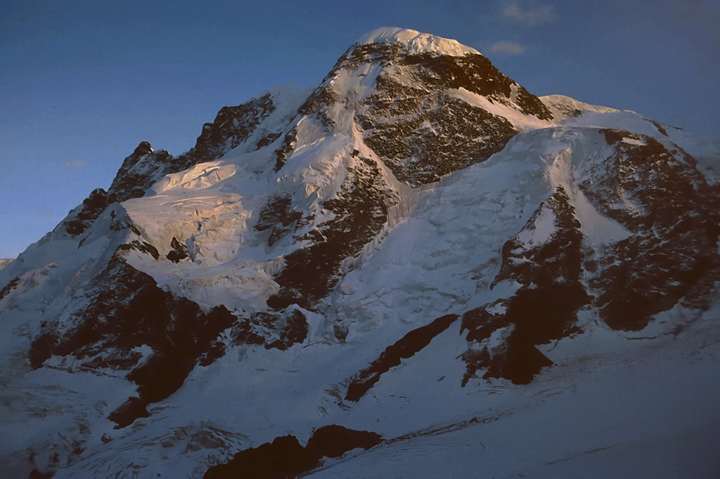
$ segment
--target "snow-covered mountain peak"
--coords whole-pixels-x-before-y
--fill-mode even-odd
[[[459,56],[464,56],[470,54],[480,55],[481,53],[473,48],[462,44],[455,40],[417,31],[412,29],[406,29],[398,27],[381,27],[363,35],[356,43],[361,45],[377,43],[394,44],[401,44],[407,52],[411,54],[418,54],[429,53],[438,55]]]
[[[136,156],[140,156],[152,153],[153,149],[152,144],[146,140],[141,140],[131,155]]]
[[[711,444],[699,428],[678,433],[680,409],[667,389],[688,390],[657,374],[657,362],[672,364],[679,378],[705,377],[714,389],[702,411],[717,411],[716,359],[719,353],[720,186],[709,184],[714,149],[693,147],[684,132],[628,111],[596,106],[558,95],[537,97],[497,69],[487,57],[454,41],[397,27],[374,30],[344,53],[319,86],[309,93],[281,87],[222,110],[201,128],[194,147],[176,157],[143,141],[123,162],[109,190],[96,189],[52,231],[0,271],[0,416],[0,438],[0,477],[108,477],[272,477],[278,447],[303,462],[279,477],[294,477],[354,448],[378,446],[365,457],[378,457],[398,446],[417,453],[424,439],[440,441],[428,456],[458,454],[462,477],[478,465],[474,438],[452,448],[453,437],[488,435],[486,457],[509,457],[510,464],[487,462],[488,475],[506,476],[539,465],[549,477],[577,477],[557,469],[626,448],[653,449],[670,429],[634,431],[620,413],[641,410],[648,425],[673,420],[673,432],[689,452],[696,443]],[[352,470],[363,458],[352,453],[340,462],[328,463],[330,477],[416,477],[412,464],[378,460],[379,475]],[[553,439],[539,456],[506,450],[528,426]],[[558,436],[551,406],[564,408],[561,424],[583,423],[581,438]],[[596,378],[618,376],[633,387],[597,390]],[[601,438],[583,426],[610,420],[618,425]],[[454,471],[422,472],[419,477],[448,477]]]

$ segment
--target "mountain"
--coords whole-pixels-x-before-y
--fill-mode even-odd
[[[591,105],[563,96],[537,97],[497,69],[485,55],[456,41],[405,29],[383,27],[352,44],[312,92],[277,90],[220,111],[188,152],[175,156],[143,140],[123,162],[108,190],[96,189],[51,231],[0,272],[2,423],[1,467],[8,477],[291,477],[306,473],[314,477],[561,477],[627,475],[711,477],[720,470],[711,440],[720,421],[716,374],[720,337],[717,283],[720,278],[720,190],[715,146],[631,111]]]
[[[12,262],[12,259],[0,259],[0,269],[4,268],[6,266]]]

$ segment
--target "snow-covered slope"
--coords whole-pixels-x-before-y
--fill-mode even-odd
[[[712,152],[696,159],[699,143],[687,135],[631,112],[589,105],[563,96],[537,97],[496,69],[484,55],[458,42],[410,30],[384,27],[365,36],[348,49],[313,92],[275,91],[219,112],[189,151],[176,157],[143,141],[123,162],[109,190],[96,189],[53,230],[0,271],[1,434],[0,469],[11,476],[53,472],[58,477],[283,477],[312,472],[325,477],[432,477],[462,474],[568,476],[597,467],[597,478],[639,467],[654,450],[664,453],[652,466],[663,473],[695,463],[698,476],[719,470],[703,444],[720,418],[712,406],[720,397],[713,375],[717,359],[720,197]],[[664,418],[677,405],[696,412]]]
[[[369,32],[356,42],[362,44],[379,44],[400,45],[411,53],[416,54],[433,53],[433,54],[453,56],[480,55],[480,52],[453,39],[445,38],[427,33],[419,32],[415,30],[396,27],[382,27]]]

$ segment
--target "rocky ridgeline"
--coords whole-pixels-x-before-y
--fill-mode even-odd
[[[196,164],[211,161],[222,157],[225,153],[246,141],[259,125],[275,108],[271,95],[267,94],[237,106],[228,106],[221,108],[213,122],[204,124],[193,148],[178,157],[174,157],[165,150],[154,150],[151,144],[146,141],[140,142],[131,155],[125,158],[108,191],[101,189],[94,190],[81,206],[72,211],[64,221],[67,233],[74,237],[84,232],[89,226],[105,209],[110,204],[144,196],[151,186],[165,175],[182,171]],[[274,133],[269,133],[270,137],[266,136],[260,139],[255,148],[266,146],[268,140]]]

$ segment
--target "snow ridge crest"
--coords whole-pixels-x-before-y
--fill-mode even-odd
[[[421,32],[411,29],[406,29],[398,27],[381,27],[370,32],[362,36],[356,43],[359,45],[378,43],[383,44],[399,44],[405,48],[411,54],[417,54],[428,53],[440,55],[457,56],[464,56],[469,54],[480,55],[482,54],[474,48],[462,44],[456,40]]]

